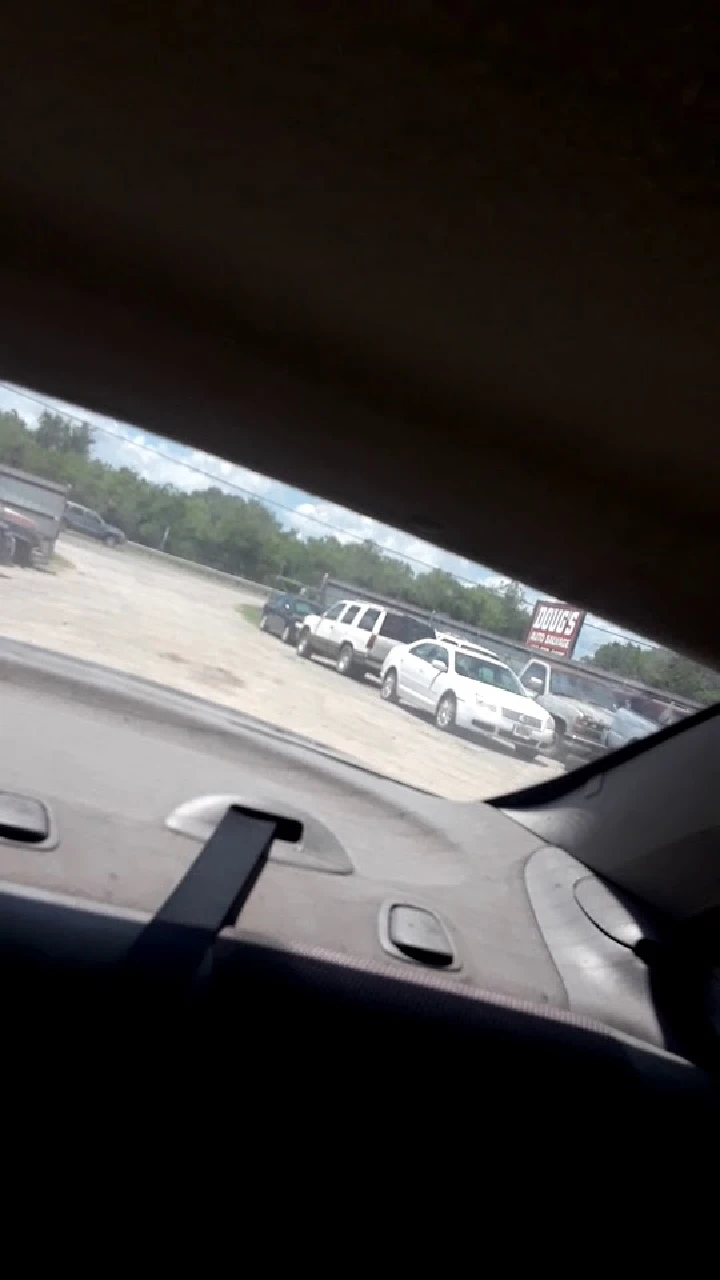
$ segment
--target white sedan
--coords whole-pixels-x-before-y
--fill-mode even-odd
[[[438,728],[446,732],[456,728],[512,743],[519,757],[530,760],[534,758],[539,749],[550,747],[554,737],[554,723],[550,714],[535,704],[513,671],[499,660],[468,644],[424,640],[413,644],[395,646],[386,657],[381,672],[381,696],[386,701],[400,701],[432,713]]]

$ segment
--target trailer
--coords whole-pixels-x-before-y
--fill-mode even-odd
[[[60,530],[70,486],[53,481],[0,463],[0,507],[8,511],[16,543],[23,543],[23,525],[28,529],[28,561],[34,556],[46,563],[51,559]],[[37,533],[32,534],[33,527]]]

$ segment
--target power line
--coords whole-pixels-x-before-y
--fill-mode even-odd
[[[317,516],[302,512],[276,499],[261,497],[254,491],[222,476],[206,470],[198,465],[176,457],[152,445],[131,439],[126,435],[104,424],[90,422],[66,410],[63,406],[55,405],[33,394],[20,390],[5,382],[0,382],[1,387],[38,405],[47,411],[61,414],[68,421],[89,425],[93,431],[97,430],[133,448],[143,450],[175,466],[199,475],[215,483],[232,489],[238,493],[264,505],[276,508],[300,520],[311,522],[335,534],[339,534],[360,544],[372,540],[327,521]],[[430,571],[438,567],[416,557],[387,548],[378,547],[381,552],[401,561],[407,561]],[[457,574],[452,574],[460,581],[472,586],[483,584]]]
[[[302,513],[276,499],[261,497],[252,490],[224,477],[219,476],[193,463],[179,459],[155,446],[130,439],[124,434],[103,423],[90,422],[69,411],[62,404],[55,404],[23,389],[18,388],[6,382],[0,382],[0,386],[13,395],[18,396],[38,405],[46,411],[59,414],[69,421],[82,425],[87,423],[93,431],[99,431],[133,448],[142,450],[173,465],[194,473],[217,484],[223,485],[250,499],[268,507],[273,507],[292,516],[315,524],[333,533],[361,544],[366,541],[373,541],[314,515]],[[378,546],[379,553],[400,561],[416,565],[428,571],[434,570],[438,567],[413,556]],[[619,630],[586,621],[584,625],[598,632],[629,643],[628,636]],[[456,573],[450,575],[465,586],[476,587],[485,584]],[[634,642],[649,648],[655,647],[651,642],[640,640]]]
[[[223,485],[252,500],[258,501],[263,505],[275,508],[303,521],[310,522],[334,534],[361,544],[366,541],[374,541],[361,534],[352,532],[317,516],[302,512],[276,499],[259,496],[256,492],[233,481],[209,471],[194,463],[188,462],[145,442],[136,441],[106,425],[94,421],[87,423],[93,431],[97,430],[133,448],[142,450],[175,466],[199,475],[217,484]],[[20,390],[5,382],[0,382],[1,387],[34,403],[49,412],[59,413],[68,420],[82,425],[88,421],[69,411],[63,406],[52,403],[24,390]],[[409,554],[378,546],[380,553],[400,561],[408,562],[430,571],[435,570],[437,566]],[[472,587],[484,585],[481,581],[468,578],[458,573],[453,572],[452,576],[462,583]]]

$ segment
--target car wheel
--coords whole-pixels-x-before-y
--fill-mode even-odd
[[[266,631],[268,623],[267,614],[263,613],[260,618],[259,627],[261,631]]]
[[[435,713],[435,725],[442,731],[447,732],[451,732],[455,726],[456,716],[456,703],[455,696],[449,692],[442,695],[437,705]]]
[[[395,670],[390,668],[384,677],[381,686],[381,697],[384,701],[391,702],[398,702],[397,676]]]
[[[25,568],[31,568],[33,563],[32,549],[28,543],[22,540],[17,540],[15,546],[14,563],[20,567]]]
[[[343,676],[349,676],[352,671],[354,656],[352,646],[348,644],[344,644],[339,651],[336,662],[336,670]]]
[[[291,624],[286,624],[281,634],[281,639],[283,643],[287,645],[292,643],[293,635],[293,628]]]
[[[16,541],[14,535],[8,532],[3,532],[0,536],[0,563],[8,565],[12,564],[14,560],[16,551]]]
[[[536,748],[524,746],[518,744],[514,744],[515,753],[518,758],[527,761],[531,761],[535,759],[538,753]]]
[[[302,658],[310,658],[312,653],[310,634],[306,629],[301,634],[296,647],[297,655]]]

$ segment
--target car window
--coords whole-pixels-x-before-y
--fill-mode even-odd
[[[423,622],[411,617],[406,616],[404,620],[404,629],[406,633],[406,642],[409,643],[417,639],[421,639],[426,637],[434,639],[436,635],[435,627],[430,622]]]
[[[379,635],[395,640],[399,643],[409,643],[424,638],[435,638],[435,629],[429,624],[420,622],[407,615],[388,611],[381,624]]]
[[[363,614],[356,624],[361,630],[372,631],[372,630],[381,614],[381,610],[374,608],[368,608]]]
[[[456,674],[465,678],[495,687],[507,692],[526,696],[526,692],[518,678],[510,669],[498,663],[457,650],[454,656]]]
[[[0,681],[0,709],[7,757],[3,785],[24,794],[64,798],[69,833],[48,859],[0,849],[8,877],[27,876],[29,883],[152,913],[171,885],[151,851],[160,846],[170,881],[191,862],[195,852],[168,825],[172,804],[198,814],[208,798],[296,812],[307,816],[306,866],[325,864],[329,834],[351,853],[360,879],[417,888],[454,930],[451,884],[460,885],[479,921],[486,891],[493,903],[508,890],[507,859],[472,835],[473,824],[489,827],[480,803],[543,783],[553,792],[566,773],[653,729],[625,710],[611,735],[612,714],[592,710],[593,701],[612,706],[616,685],[635,714],[660,712],[668,720],[720,700],[720,678],[695,662],[590,614],[571,638],[566,628],[583,601],[544,606],[533,589],[494,573],[362,513],[348,511],[231,462],[164,442],[141,428],[44,406],[16,389],[0,415],[0,512],[21,500],[51,542],[46,572],[31,573],[19,537],[0,520],[0,648],[11,646],[13,666],[24,648],[36,673],[37,646],[63,656],[43,667],[43,699],[19,682]],[[322,891],[327,877],[303,874],[303,891],[311,917],[318,896],[337,919],[332,927],[350,951],[362,934],[366,956],[374,938],[342,917],[353,895]],[[80,830],[89,810],[114,828],[100,865],[72,854],[72,823]],[[133,703],[152,689],[152,706],[145,717],[105,716],[130,678]],[[556,701],[532,701],[512,671],[547,678],[552,667]],[[91,680],[89,698],[68,699],[64,675],[55,700],[51,673],[70,662],[74,681]],[[110,548],[102,511],[132,544],[121,551]],[[290,914],[272,910],[279,943],[293,940]],[[283,871],[276,865],[262,899],[283,894]],[[555,990],[556,975],[531,984],[532,997]],[[58,487],[56,527],[52,527],[47,483]],[[146,826],[113,821],[129,807]],[[484,873],[467,880],[466,854]],[[483,483],[494,484],[491,461]],[[514,494],[505,493],[509,521]],[[449,663],[447,676],[431,664]]]
[[[435,650],[435,646],[428,642],[423,643],[416,643],[408,650],[413,656],[428,662],[432,661]]]
[[[323,617],[329,620],[337,620],[347,605],[345,601],[341,601],[334,605],[323,614]]]
[[[532,681],[540,681],[544,691],[546,683],[547,670],[544,664],[538,662],[536,663],[530,663],[524,672],[521,678],[522,683],[526,688],[535,690]]]
[[[612,688],[601,683],[582,673],[576,673],[553,667],[550,674],[550,694],[569,698],[592,705],[605,710],[616,711],[620,699]]]

